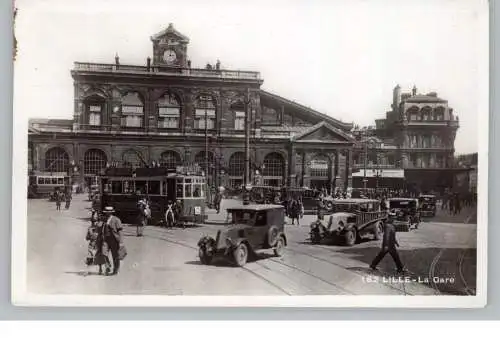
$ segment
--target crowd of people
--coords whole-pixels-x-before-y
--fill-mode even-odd
[[[61,206],[62,202],[65,202],[65,208],[66,210],[70,208],[71,203],[72,199],[72,192],[70,188],[69,188],[65,190],[67,191],[62,191],[58,189],[54,191],[52,198],[54,199],[56,206],[56,210],[61,210]]]

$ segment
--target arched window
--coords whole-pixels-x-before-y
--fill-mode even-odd
[[[432,114],[432,108],[428,106],[426,106],[421,109],[421,118],[423,121],[427,121],[431,120]]]
[[[234,129],[237,130],[245,130],[245,108],[243,103],[239,101],[231,105],[231,111],[233,112],[234,120]]]
[[[440,121],[444,120],[444,116],[445,108],[440,106],[441,107],[436,107],[434,110],[434,119],[438,121]]]
[[[214,159],[214,155],[213,153],[209,151],[208,153],[208,157],[206,159],[205,155],[205,151],[200,151],[195,157],[195,163],[199,165],[201,169],[205,172],[208,177],[212,177],[214,173],[215,165]],[[208,164],[208,170],[206,166],[206,165]],[[207,161],[208,159],[208,163],[206,163]]]
[[[133,92],[129,93],[122,97],[122,107],[121,105],[122,114],[121,125],[125,127],[134,127],[136,128],[144,126],[144,105],[142,101],[137,92]]]
[[[216,108],[215,101],[211,96],[205,95],[200,95],[195,102],[195,114],[194,129],[200,129],[204,130],[205,128],[210,130],[215,129],[216,112]]]
[[[273,152],[267,155],[264,160],[263,174],[264,178],[264,184],[271,186],[281,186],[284,174],[284,160],[282,156],[278,153]]]
[[[84,174],[89,175],[98,175],[106,166],[107,159],[106,155],[102,150],[98,149],[90,149],[85,152],[84,157]]]
[[[169,169],[176,169],[178,165],[179,167],[181,164],[181,160],[180,156],[177,152],[173,151],[164,151],[160,156],[160,165],[161,167],[165,167]]]
[[[125,151],[122,156],[123,164],[124,167],[130,167],[134,168],[142,166],[142,162],[138,152],[132,149],[128,149],[130,150]]]
[[[419,120],[419,108],[416,106],[411,106],[407,111],[407,116],[408,120],[412,121],[416,121]]]
[[[245,167],[245,154],[242,152],[236,152],[230,157],[229,162],[229,166],[228,171],[230,182],[231,187],[235,188],[243,184],[243,179]]]
[[[158,101],[158,128],[173,129],[179,129],[179,124],[181,109],[180,101],[173,93],[168,93],[161,97]]]
[[[69,157],[65,150],[59,147],[55,147],[48,150],[45,155],[45,170],[52,172],[66,172],[68,168],[69,164]]]

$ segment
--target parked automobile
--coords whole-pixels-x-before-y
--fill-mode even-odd
[[[279,205],[264,205],[249,205],[228,209],[227,227],[217,231],[216,237],[205,236],[200,239],[198,243],[200,261],[204,264],[211,264],[214,258],[219,257],[227,258],[233,261],[237,266],[241,266],[245,265],[250,254],[255,254],[258,250],[273,249],[275,256],[281,256],[284,248],[287,244],[287,239],[284,230],[285,218],[285,211],[283,206]]]
[[[435,195],[420,195],[418,199],[419,200],[420,208],[420,216],[425,217],[435,217],[436,213],[436,200],[437,200]]]
[[[283,199],[294,197],[299,198],[302,202],[303,207],[306,214],[316,214],[317,212],[321,191],[315,189],[305,188],[293,188],[287,187],[282,190],[282,197]],[[333,208],[333,204],[335,200],[332,196],[323,196],[323,207],[325,212],[328,213],[332,212]]]
[[[389,208],[390,212],[395,213],[394,220],[394,225],[397,231],[404,231],[408,232],[413,226],[416,230],[418,227],[420,222],[420,218],[419,205],[418,199],[410,198],[392,198],[388,200]]]
[[[318,244],[325,240],[336,240],[341,239],[345,245],[350,246],[354,245],[362,237],[366,235],[372,235],[374,239],[380,239],[383,231],[383,225],[387,217],[387,212],[380,210],[380,201],[372,199],[345,199],[343,200],[335,200],[333,204],[333,214],[322,220],[319,219],[311,224],[310,229],[310,239],[313,244]]]

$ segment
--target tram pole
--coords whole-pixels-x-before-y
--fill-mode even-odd
[[[205,103],[205,149],[205,160],[204,158],[205,166],[205,176],[207,180],[207,183],[211,183],[209,181],[208,159],[208,112],[207,108],[208,100],[206,100]]]
[[[364,172],[363,176],[364,190],[366,194],[367,184],[367,180],[366,175],[367,167],[368,149],[368,145],[367,132],[365,129],[363,133],[364,139],[364,162]]]
[[[247,95],[245,101],[245,165],[244,188],[250,183],[250,91],[251,90],[247,89]]]

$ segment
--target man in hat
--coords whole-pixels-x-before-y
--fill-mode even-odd
[[[377,270],[377,266],[379,263],[385,256],[388,252],[392,256],[397,268],[397,272],[400,273],[404,272],[404,267],[401,261],[396,247],[399,247],[399,244],[396,238],[396,232],[393,223],[395,213],[390,212],[388,218],[384,226],[384,231],[382,245],[381,250],[375,258],[370,265],[371,270]]]
[[[113,275],[117,274],[119,270],[120,266],[119,249],[124,245],[122,231],[123,229],[121,221],[118,217],[114,215],[115,211],[113,207],[108,206],[103,209],[104,219],[104,230],[103,228],[104,241],[111,252],[112,257],[113,261]],[[109,265],[106,270],[106,272],[109,272]]]
[[[138,203],[138,212],[137,229],[136,233],[137,237],[142,237],[143,235],[143,230],[144,228],[147,224],[148,217],[147,212],[148,205],[145,199],[140,199]]]

